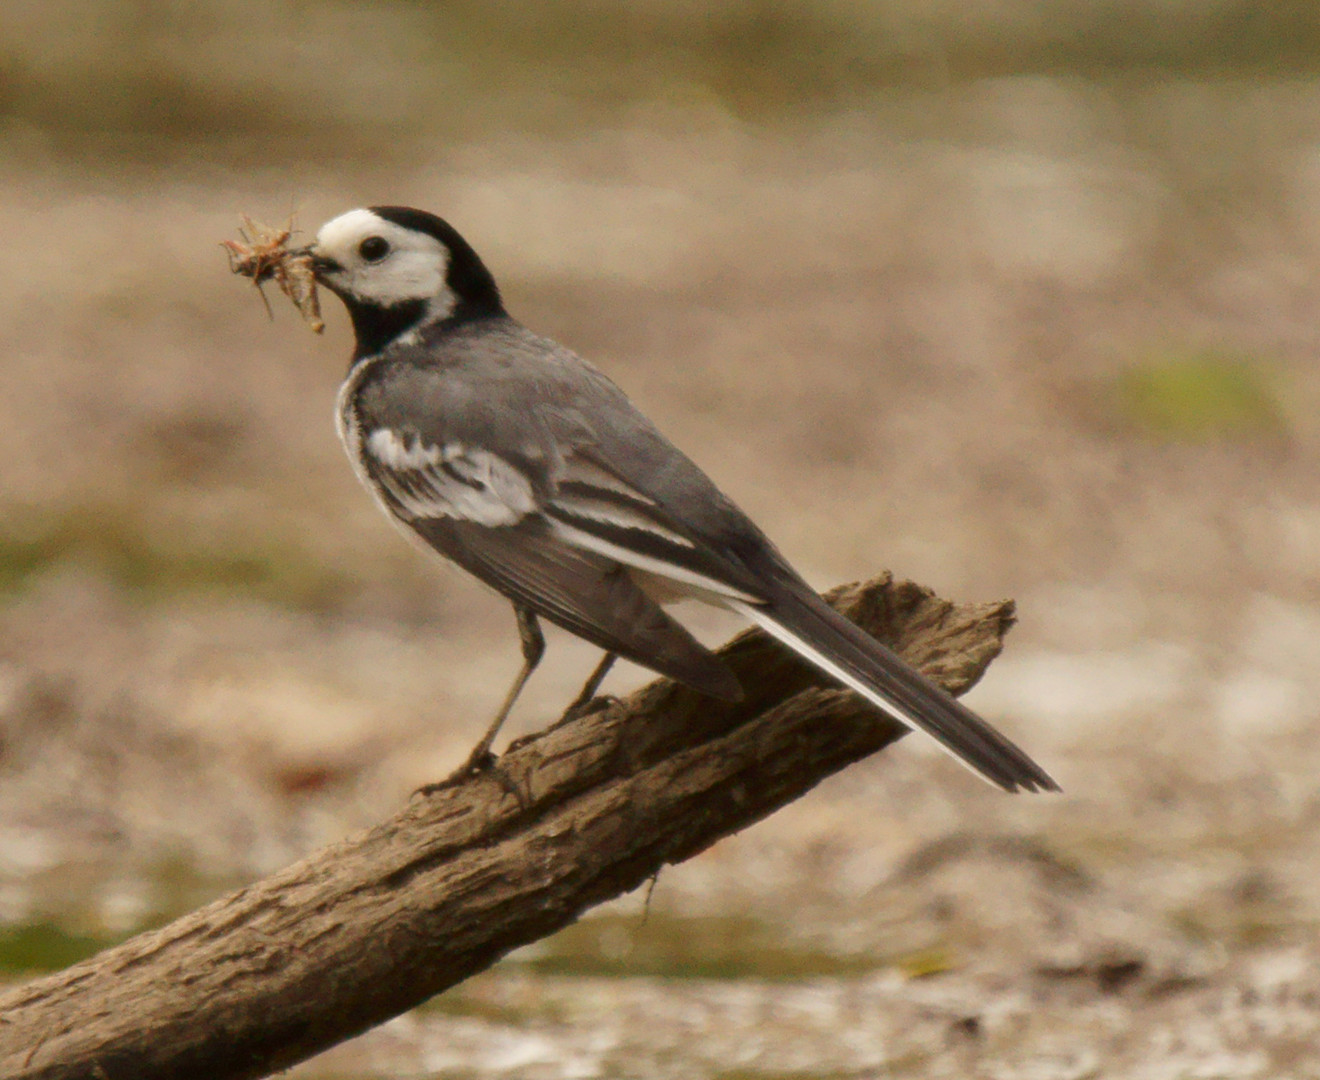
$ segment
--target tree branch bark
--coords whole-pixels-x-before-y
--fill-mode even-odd
[[[750,630],[721,650],[748,692],[745,702],[726,706],[662,679],[617,704],[521,741],[499,760],[498,768],[413,800],[393,818],[167,925],[0,996],[0,1074],[13,1080],[237,1080],[266,1076],[379,1024],[493,964],[508,951],[559,930],[591,906],[634,889],[668,863],[681,862],[802,795],[829,775],[889,744],[905,732],[849,692],[824,685],[819,676],[759,632]],[[954,694],[971,687],[999,651],[1014,614],[1011,602],[955,606],[910,583],[894,584],[888,576],[831,592],[830,602]]]

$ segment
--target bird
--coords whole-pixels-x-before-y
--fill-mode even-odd
[[[929,735],[957,759],[1004,791],[1059,791],[1056,781],[1020,748],[822,600],[755,523],[644,415],[609,377],[567,348],[528,329],[508,314],[494,276],[473,248],[446,219],[403,205],[353,209],[326,222],[299,256],[309,261],[315,281],[343,301],[355,335],[355,350],[337,398],[337,430],[357,477],[405,534],[500,592],[513,606],[524,661],[493,720],[464,767],[471,772],[490,766],[493,741],[545,650],[542,618],[603,649],[604,655],[568,713],[590,702],[614,659],[621,656],[719,700],[738,701],[743,689],[732,670],[664,609],[672,601],[692,598],[736,612],[891,718]]]

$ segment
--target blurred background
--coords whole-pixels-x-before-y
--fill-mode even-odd
[[[914,739],[850,770],[786,811],[661,877],[644,920],[640,896],[610,906],[418,1011],[294,1071],[298,1077],[1041,1077],[1316,1077],[1320,673],[1320,7],[1302,0],[1008,0],[983,5],[930,0],[354,3],[7,0],[0,8],[0,364],[0,971],[9,979],[60,966],[241,884],[385,814],[457,764],[483,728],[519,661],[508,605],[404,545],[354,481],[333,432],[332,407],[351,337],[332,296],[321,339],[272,291],[273,320],[218,247],[245,213],[312,233],[327,217],[365,203],[410,203],[447,216],[493,268],[515,316],[597,361],[763,526],[819,588],[890,569],[960,601],[1016,597],[1021,623],[971,701],[1059,777],[1065,796],[1005,798]],[[514,735],[554,718],[595,661],[593,649],[553,632],[548,657],[515,714]],[[735,627],[696,609],[686,616],[712,642]],[[646,676],[623,667],[607,686],[621,692]]]

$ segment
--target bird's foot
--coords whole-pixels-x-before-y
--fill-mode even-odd
[[[462,765],[443,780],[433,783],[423,785],[414,790],[413,795],[427,797],[441,790],[458,786],[467,780],[489,770],[495,770],[496,757],[485,745],[479,745]]]
[[[442,790],[457,787],[477,776],[488,774],[499,783],[502,788],[517,801],[520,809],[527,810],[529,802],[507,771],[500,766],[495,755],[483,746],[479,746],[460,767],[444,779],[436,783],[421,786],[413,791],[414,796],[428,797]]]
[[[597,696],[585,701],[576,701],[567,708],[556,723],[557,726],[603,711],[620,703],[621,699],[614,695],[607,694]]]

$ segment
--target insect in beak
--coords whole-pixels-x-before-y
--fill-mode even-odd
[[[227,240],[222,243],[229,257],[231,271],[250,278],[258,288],[266,281],[274,279],[283,293],[292,300],[304,319],[318,334],[325,328],[320,313],[317,291],[317,258],[308,247],[295,250],[288,248],[287,243],[292,233],[292,222],[282,230],[263,225],[243,216],[242,241]],[[322,259],[322,263],[339,267],[331,261]]]

